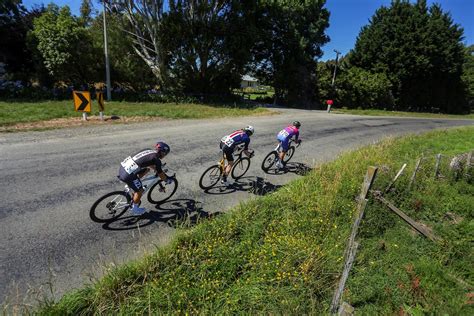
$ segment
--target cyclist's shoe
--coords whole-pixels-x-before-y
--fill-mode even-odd
[[[283,169],[284,167],[284,163],[283,165],[282,161],[278,161],[276,164],[276,167],[279,169]]]
[[[146,211],[146,209],[145,208],[141,208],[136,204],[132,204],[132,208],[131,210],[134,215],[141,215],[145,213]]]
[[[225,186],[229,186],[230,184],[227,180],[227,178],[222,178],[221,183],[221,184]]]

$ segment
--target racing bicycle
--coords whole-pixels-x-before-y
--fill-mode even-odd
[[[267,173],[273,166],[275,166],[279,159],[279,154],[282,150],[282,146],[280,141],[279,143],[275,149],[268,154],[267,155],[264,159],[261,166],[262,170]],[[294,139],[290,139],[289,142],[288,149],[284,157],[283,158],[283,162],[285,165],[290,161],[294,154],[296,149],[300,146],[301,142],[297,143],[296,147],[292,144],[296,141]]]
[[[128,185],[125,185],[124,190],[109,192],[98,199],[92,206],[90,210],[90,218],[94,221],[100,223],[105,223],[115,220],[128,210],[132,205],[133,190],[128,187]],[[151,204],[159,204],[164,202],[173,196],[176,191],[178,186],[178,182],[174,174],[168,177],[173,181],[169,184],[166,184],[158,175],[154,174],[141,179],[144,193],[148,192],[147,199]],[[164,172],[169,171],[164,168]]]
[[[217,164],[210,167],[205,170],[201,177],[199,181],[199,185],[201,189],[206,190],[211,188],[216,185],[223,176],[226,165],[225,163],[226,159],[224,154],[222,154],[222,158]],[[249,157],[244,157],[243,155],[244,145],[242,144],[236,147],[236,151],[235,153],[237,157],[234,162],[233,166],[230,173],[231,177],[235,180],[239,179],[246,174],[250,166],[251,161]]]

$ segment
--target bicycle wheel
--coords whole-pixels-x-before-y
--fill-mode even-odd
[[[248,171],[250,164],[250,158],[246,157],[242,157],[237,160],[234,164],[231,173],[232,178],[236,180],[237,180],[243,176]]]
[[[165,184],[163,180],[161,180],[156,183],[152,186],[148,192],[147,198],[150,203],[155,204],[161,203],[167,200],[173,196],[177,189],[178,185],[178,181],[174,178],[169,178],[173,181],[169,184]]]
[[[271,167],[273,167],[276,162],[278,158],[278,155],[276,151],[272,151],[265,157],[262,163],[261,167],[264,172],[268,172]]]
[[[131,198],[129,194],[123,191],[115,191],[104,195],[95,202],[92,206],[90,210],[90,218],[94,221],[99,223],[103,223],[111,221],[121,216],[130,206],[131,202]]]
[[[293,156],[295,152],[295,148],[294,146],[290,146],[288,150],[283,158],[283,160],[285,164],[290,161],[290,160]]]
[[[201,189],[206,190],[211,188],[218,183],[219,179],[221,178],[222,172],[222,171],[219,165],[214,165],[205,170],[201,177],[199,181],[199,185]]]

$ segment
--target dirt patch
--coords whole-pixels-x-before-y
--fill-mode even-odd
[[[61,118],[44,121],[30,122],[19,123],[12,125],[4,126],[0,126],[0,132],[11,132],[20,131],[37,130],[54,129],[66,127],[88,126],[95,125],[104,125],[130,123],[150,121],[161,121],[165,119],[159,117],[139,116],[133,116],[121,117],[118,119],[111,119],[111,117],[104,117],[104,121],[101,121],[99,116],[89,116],[87,121],[85,121],[80,117]]]

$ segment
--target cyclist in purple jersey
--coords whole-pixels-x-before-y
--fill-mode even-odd
[[[279,160],[277,164],[278,169],[279,168],[283,168],[284,166],[284,157],[289,147],[289,142],[294,136],[295,142],[299,144],[301,141],[299,138],[299,128],[301,127],[301,123],[298,121],[294,121],[293,123],[282,130],[277,134],[277,139],[280,141],[282,150],[279,154]]]
[[[240,144],[244,144],[244,153],[249,157],[253,157],[253,151],[249,151],[248,148],[250,141],[250,137],[254,132],[254,127],[249,125],[245,128],[240,130],[235,131],[229,135],[225,136],[221,139],[220,146],[226,159],[227,159],[228,163],[224,170],[224,173],[222,177],[221,183],[228,186],[227,177],[231,170],[234,162],[233,153],[235,148]]]
[[[134,192],[132,206],[132,212],[136,215],[142,215],[146,210],[145,208],[140,208],[139,205],[143,191],[142,183],[140,179],[148,173],[152,168],[158,176],[168,184],[172,182],[163,171],[161,160],[170,152],[170,148],[165,142],[157,142],[154,150],[150,149],[145,149],[131,156],[129,156],[122,161],[119,170],[118,178],[129,186]]]

